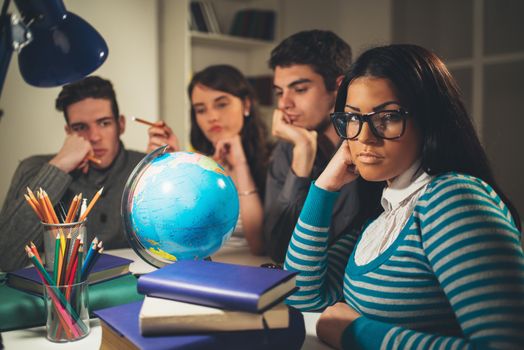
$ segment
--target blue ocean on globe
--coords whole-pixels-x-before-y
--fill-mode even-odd
[[[237,191],[232,180],[214,160],[201,154],[189,152],[176,152],[172,153],[164,153],[142,166],[143,170],[127,185],[128,199],[124,206],[132,232],[130,232],[147,253],[151,254],[163,261],[172,261],[188,259],[202,259],[208,257],[219,249],[231,235],[237,222],[239,213],[239,203]]]

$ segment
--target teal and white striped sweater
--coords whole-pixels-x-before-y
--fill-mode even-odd
[[[312,185],[289,245],[285,263],[285,269],[300,271],[297,280],[298,292],[288,298],[287,303],[303,310],[320,310],[342,299],[362,315],[345,330],[342,337],[343,347],[349,349],[524,349],[524,258],[520,242],[520,234],[513,222],[509,210],[490,186],[477,178],[454,173],[449,173],[435,178],[420,197],[407,223],[394,243],[383,253],[367,265],[357,266],[352,254],[359,235],[347,233],[331,246],[327,246],[328,233],[333,205],[338,195]]]

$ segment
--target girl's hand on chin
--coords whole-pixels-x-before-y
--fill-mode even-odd
[[[325,190],[334,192],[335,191],[339,191],[342,186],[353,181],[358,178],[359,175],[358,170],[353,162],[351,153],[349,148],[348,141],[344,141],[339,148],[315,183],[316,186]]]

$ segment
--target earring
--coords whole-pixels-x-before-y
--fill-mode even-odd
[[[249,111],[245,111],[244,113],[244,117],[247,118],[251,115],[250,114]]]

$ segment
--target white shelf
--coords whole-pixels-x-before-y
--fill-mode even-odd
[[[190,34],[192,44],[203,45],[214,45],[222,47],[237,48],[257,48],[267,46],[273,46],[276,44],[272,41],[260,40],[261,39],[246,38],[228,35],[226,34],[208,33],[195,31],[191,31]]]

